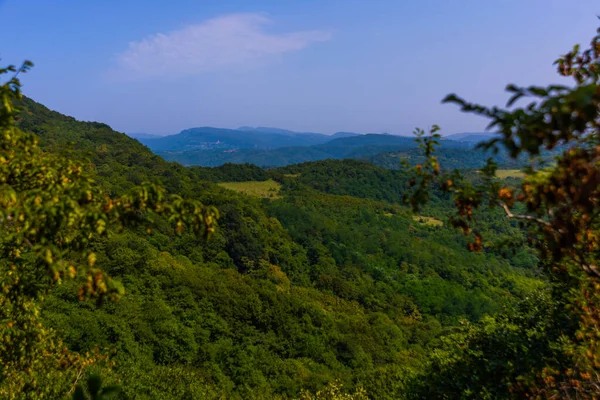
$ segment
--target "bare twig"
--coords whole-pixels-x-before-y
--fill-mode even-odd
[[[526,220],[538,223],[547,227],[551,227],[552,226],[549,222],[539,218],[533,217],[535,216],[513,214],[509,208],[506,204],[502,202],[498,202],[498,203],[504,210],[508,218],[515,219]]]
[[[80,367],[79,372],[74,383],[73,384],[71,388],[67,394],[70,395],[74,390],[77,385],[77,384],[80,379],[83,372],[83,367],[84,366]]]

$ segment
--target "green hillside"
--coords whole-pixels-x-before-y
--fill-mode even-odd
[[[126,291],[120,300],[97,307],[96,303],[77,301],[78,280],[65,282],[44,298],[42,321],[57,332],[69,349],[80,354],[98,349],[111,353],[112,367],[97,364],[88,370],[99,372],[107,383],[119,382],[126,398],[295,398],[302,390],[317,391],[338,379],[349,392],[363,386],[372,398],[402,399],[412,378],[424,369],[440,335],[456,326],[462,318],[475,322],[517,302],[546,285],[535,268],[536,260],[524,250],[510,256],[494,249],[478,254],[465,251],[465,238],[450,227],[420,223],[400,202],[407,178],[402,173],[351,160],[309,163],[270,172],[248,165],[228,165],[218,168],[187,168],[163,160],[141,144],[101,123],[76,121],[25,98],[18,126],[39,136],[43,150],[84,161],[87,170],[105,192],[115,196],[144,181],[159,181],[169,192],[216,206],[221,214],[216,231],[206,243],[189,233],[175,235],[167,221],[157,217],[151,235],[143,229],[129,229],[92,242],[99,266],[123,283]],[[239,182],[237,188],[271,179],[282,185],[276,197],[263,199],[218,187],[214,182]],[[488,213],[481,228],[494,237],[522,237],[520,229],[496,213]],[[422,217],[447,220],[446,200],[440,197],[437,204],[424,211]]]
[[[30,53],[42,66],[29,81],[32,62],[0,66],[0,399],[13,400],[380,400],[532,400],[553,399],[600,400],[600,26],[589,42],[566,50],[553,64],[562,84],[505,86],[506,103],[486,106],[451,93],[440,101],[479,121],[437,111],[438,96],[450,87],[484,98],[496,92],[489,86],[507,73],[519,79],[542,75],[534,59],[554,44],[580,36],[585,10],[556,3],[551,7],[514,5],[512,10],[450,6],[432,15],[431,6],[398,2],[338,7],[317,2],[264,2],[262,10],[223,2],[109,7],[103,2],[81,2],[67,10],[39,1],[22,8],[9,1],[5,7],[3,50],[9,55]],[[199,122],[210,124],[278,124],[315,129],[373,127],[402,129],[416,122],[413,136],[340,132],[330,135],[260,126],[231,129],[198,126],[167,137],[150,135]],[[102,122],[80,121],[47,108],[33,99],[47,98],[78,115],[95,115],[140,133],[125,135]],[[443,135],[436,117],[448,127],[486,126],[487,132]],[[497,43],[481,35],[483,25],[499,39]],[[488,62],[507,59],[504,66]]]

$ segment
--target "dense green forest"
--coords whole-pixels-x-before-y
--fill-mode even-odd
[[[416,132],[421,158],[397,170],[358,160],[323,160],[267,170],[248,164],[226,164],[218,168],[186,167],[164,160],[136,141],[102,123],[76,121],[20,95],[20,82],[14,77],[0,87],[0,183],[0,288],[0,396],[8,398],[107,398],[112,392],[125,399],[231,398],[236,399],[290,398],[409,399],[444,398],[597,398],[598,338],[598,225],[598,135],[600,35],[586,53],[576,48],[559,62],[560,74],[576,77],[576,87],[507,88],[515,97],[538,96],[539,105],[515,110],[486,109],[451,95],[445,100],[492,119],[501,136],[489,145],[501,144],[509,158],[561,154],[551,166],[534,164],[520,175],[500,174],[493,158],[478,171],[452,171],[442,165],[452,153],[438,152],[438,128]],[[0,73],[27,72],[29,63],[20,70],[10,67]],[[335,139],[352,143],[359,138]]]
[[[406,175],[353,160],[305,164],[280,171],[267,171],[247,165],[188,169],[167,163],[136,142],[102,124],[78,122],[25,99],[19,125],[39,135],[42,147],[56,152],[73,142],[71,153],[90,158],[98,183],[114,196],[132,185],[159,178],[168,190],[217,206],[222,216],[216,234],[205,243],[190,235],[174,236],[166,225],[147,236],[143,230],[123,232],[93,244],[99,261],[109,274],[122,280],[127,292],[120,301],[99,307],[76,302],[76,282],[62,285],[44,304],[44,317],[72,350],[82,352],[95,348],[116,349],[114,375],[121,379],[126,393],[160,398],[180,396],[194,388],[196,378],[205,383],[200,389],[242,397],[297,396],[301,388],[316,390],[338,378],[349,388],[360,383],[374,396],[393,399],[400,395],[403,381],[423,362],[433,341],[441,332],[457,323],[461,317],[475,321],[544,286],[535,269],[535,259],[524,252],[510,260],[492,252],[475,255],[464,250],[464,239],[449,226],[435,227],[415,220],[409,211],[400,205]],[[249,198],[220,188],[209,181],[260,181],[273,177],[282,182],[281,198],[273,201]],[[519,230],[498,215],[490,215],[488,224],[500,235],[519,235]],[[445,219],[444,210],[433,208],[429,215]]]
[[[185,168],[162,160],[136,141],[100,123],[79,122],[24,98],[18,126],[39,136],[41,148],[82,160],[106,193],[116,196],[145,181],[157,181],[170,191],[217,207],[221,215],[216,233],[206,241],[191,234],[175,235],[166,221],[158,220],[150,236],[142,229],[129,229],[92,242],[98,264],[127,289],[121,299],[97,307],[95,303],[77,301],[78,280],[64,282],[44,300],[42,313],[45,323],[54,329],[71,351],[82,353],[96,349],[115,350],[112,370],[101,370],[105,380],[121,382],[125,395],[138,398],[227,397],[235,398],[296,397],[302,389],[315,391],[338,379],[349,390],[361,385],[373,398],[396,398],[402,394],[407,380],[422,366],[440,334],[465,318],[474,322],[546,287],[535,266],[537,260],[526,251],[507,256],[491,249],[482,255],[467,252],[464,239],[447,224],[443,197],[423,215],[444,222],[442,226],[428,224],[401,205],[402,192],[407,186],[407,174],[352,160],[309,163],[281,170],[265,170],[249,165],[227,165],[217,168]],[[282,185],[276,201],[250,197],[220,188],[215,182],[262,181],[273,178]],[[520,230],[496,213],[490,213],[485,224],[494,235],[520,236]]]

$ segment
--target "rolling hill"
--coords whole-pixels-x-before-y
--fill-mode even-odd
[[[282,399],[297,398],[302,390],[318,391],[337,380],[350,389],[363,386],[372,398],[402,398],[406,386],[397,384],[413,378],[435,351],[438,337],[466,318],[474,322],[499,311],[502,306],[521,299],[542,284],[532,269],[535,260],[524,251],[508,257],[491,249],[483,254],[467,252],[464,237],[445,224],[449,215],[440,198],[415,218],[400,202],[408,177],[403,173],[355,160],[330,160],[300,164],[276,170],[262,170],[255,166],[228,164],[218,168],[186,167],[163,160],[141,143],[98,122],[81,122],[53,111],[29,99],[22,100],[18,126],[37,135],[44,151],[83,162],[85,170],[108,195],[120,194],[145,181],[159,180],[170,193],[216,206],[221,214],[217,231],[206,242],[187,232],[177,236],[170,222],[157,218],[149,236],[145,228],[119,230],[90,244],[97,255],[97,266],[122,282],[126,290],[120,301],[99,307],[77,300],[77,289],[83,280],[66,281],[48,294],[42,304],[42,323],[56,332],[70,350],[83,353],[98,349],[115,350],[114,367],[94,366],[107,382],[121,384],[126,398],[177,399],[181,398]],[[311,150],[345,153],[359,149],[410,145],[410,138],[368,136],[335,139],[325,146],[312,146]],[[518,237],[521,233],[498,213],[488,213],[480,226],[490,235]]]
[[[415,162],[421,159],[420,152],[413,137],[400,136],[385,134],[366,134],[362,135],[340,133],[327,137],[328,142],[311,145],[284,146],[270,149],[257,147],[259,142],[265,138],[265,134],[260,134],[255,137],[246,137],[247,142],[242,145],[242,139],[236,141],[237,146],[245,146],[235,148],[232,141],[222,142],[210,148],[184,150],[193,141],[179,136],[181,141],[176,143],[176,138],[170,139],[170,150],[162,150],[155,142],[141,141],[149,144],[154,151],[166,160],[175,161],[187,166],[195,165],[202,166],[217,166],[228,163],[248,163],[263,167],[279,167],[297,163],[331,159],[360,159],[369,161],[387,168],[398,168],[403,157]],[[473,152],[473,142],[469,141],[446,140],[442,141],[441,153],[450,157],[451,162],[448,168],[478,168],[484,165],[488,155],[481,151]],[[303,133],[296,136],[285,136],[296,140]],[[501,163],[505,158],[497,157]],[[216,144],[217,137],[212,138]],[[164,137],[163,144],[168,141]],[[311,140],[309,135],[307,141]]]
[[[489,140],[495,137],[496,134],[488,132],[484,132],[482,133],[460,133],[448,135],[443,137],[444,140],[449,140],[461,142],[467,142],[471,143],[476,144],[480,142]]]
[[[178,134],[160,137],[144,134],[131,135],[147,146],[155,153],[167,160],[177,162],[185,166],[217,166],[229,163],[243,164],[248,163],[267,168],[278,167],[294,164],[329,159],[358,159],[368,161],[380,166],[395,169],[399,168],[401,159],[406,158],[410,162],[420,162],[422,158],[413,137],[387,134],[360,134],[349,132],[338,132],[332,135],[308,132],[296,132],[280,128],[243,126],[237,129],[229,129],[210,127],[201,127],[184,130]],[[446,168],[481,168],[490,155],[480,151],[474,153],[472,149],[478,142],[489,139],[494,135],[490,133],[460,133],[443,137],[440,156],[446,160]],[[512,168],[519,165],[502,156],[495,156],[496,161]]]
[[[326,143],[333,138],[348,137],[356,134],[346,133],[338,133],[331,136],[317,133],[301,133],[275,128],[260,127],[256,128],[248,127],[242,127],[238,129],[229,129],[209,127],[198,127],[185,130],[175,135],[154,138],[138,137],[141,142],[156,152],[164,151],[177,152],[213,150],[235,150],[244,149],[267,150],[283,147],[304,146],[309,146]]]

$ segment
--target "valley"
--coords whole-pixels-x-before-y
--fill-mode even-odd
[[[248,163],[265,168],[272,168],[312,161],[349,158],[368,161],[389,168],[399,168],[401,159],[406,158],[412,161],[418,160],[420,154],[413,137],[384,134],[363,134],[340,132],[330,135],[311,133],[300,133],[274,128],[255,128],[243,127],[237,130],[204,127],[185,130],[178,134],[159,138],[138,136],[139,140],[157,154],[169,161],[175,161],[187,166],[217,166],[229,163],[241,164]],[[482,151],[473,151],[474,146],[479,142],[494,137],[493,134],[476,133],[451,135],[443,141],[442,155],[447,158],[446,165],[452,168],[481,168],[490,155]],[[508,156],[494,156],[499,162],[515,164]]]
[[[439,336],[466,317],[474,322],[524,298],[547,285],[536,269],[536,260],[526,248],[509,257],[493,250],[478,255],[465,250],[465,239],[444,222],[450,215],[448,202],[441,197],[416,216],[401,202],[408,180],[405,172],[385,169],[359,160],[325,160],[266,170],[249,164],[186,168],[163,160],[136,141],[101,124],[81,122],[49,110],[31,99],[23,99],[19,126],[38,135],[43,149],[61,152],[68,140],[73,143],[70,156],[92,164],[95,178],[102,189],[116,196],[129,190],[135,184],[158,178],[166,189],[217,207],[220,214],[218,230],[205,242],[189,233],[174,236],[167,221],[158,219],[151,235],[132,228],[91,242],[103,269],[122,282],[126,292],[120,301],[96,309],[92,304],[75,302],[72,295],[80,280],[63,283],[43,304],[44,321],[60,335],[71,350],[86,352],[96,347],[116,350],[115,367],[101,370],[106,380],[118,379],[128,397],[175,398],[190,396],[241,398],[294,397],[301,388],[315,390],[336,379],[351,391],[356,380],[374,398],[396,398],[421,371]],[[489,213],[485,227],[492,237],[522,237],[520,229],[497,213]]]
[[[57,2],[0,0],[2,63],[0,67],[0,400],[443,400],[600,399],[600,33],[597,2],[487,2],[351,2],[218,1],[214,2]]]

